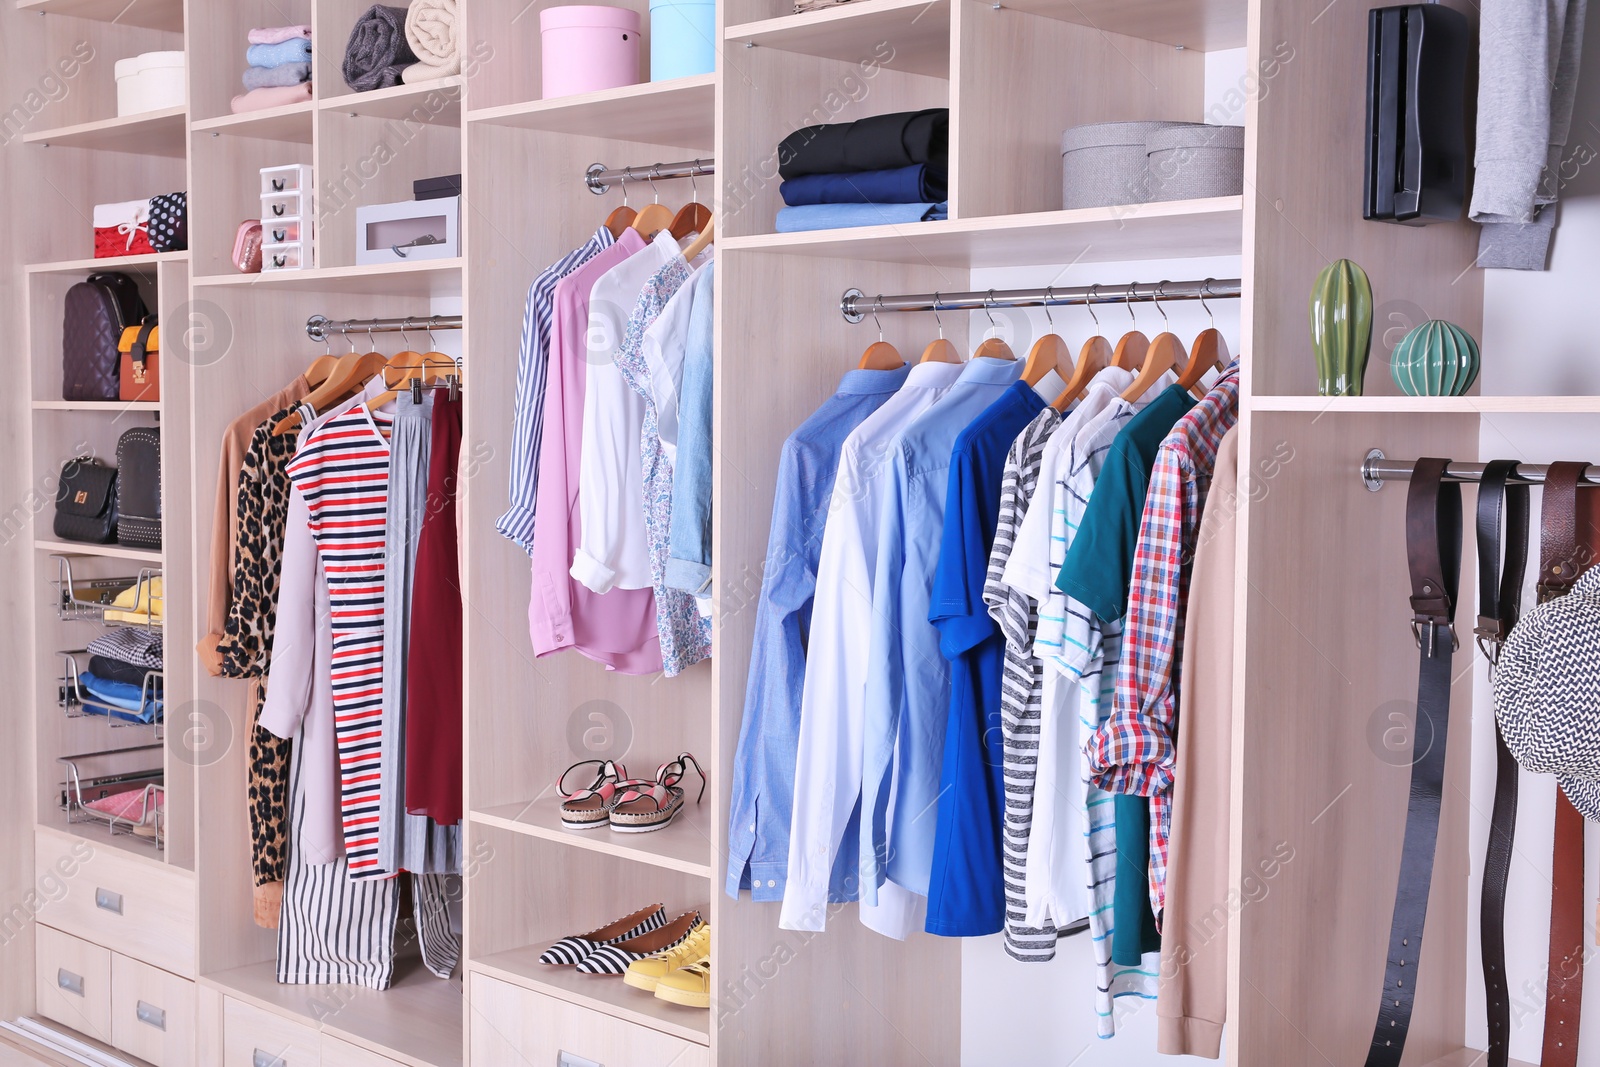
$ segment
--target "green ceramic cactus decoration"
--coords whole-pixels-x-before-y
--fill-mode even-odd
[[[1472,385],[1480,368],[1480,352],[1476,341],[1462,328],[1443,320],[1430,320],[1419,325],[1407,333],[1395,348],[1391,357],[1391,371],[1396,383],[1403,393],[1412,396],[1462,396]]]
[[[1372,294],[1369,279],[1361,267],[1346,258],[1331,264],[1320,273],[1313,288],[1309,305],[1312,340],[1318,368],[1319,396],[1360,396],[1370,348],[1373,313]]]

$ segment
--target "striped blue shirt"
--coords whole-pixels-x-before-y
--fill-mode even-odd
[[[497,531],[531,553],[538,486],[538,467],[542,438],[544,396],[547,376],[549,343],[554,310],[553,296],[558,282],[615,241],[608,229],[602,225],[587,242],[539,274],[528,291],[522,326],[515,398],[509,492],[510,507],[496,522]]]

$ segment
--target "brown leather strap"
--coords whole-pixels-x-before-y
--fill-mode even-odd
[[[1576,491],[1586,469],[1587,463],[1563,461],[1549,464],[1543,490],[1541,514],[1541,561],[1538,582],[1538,597],[1540,604],[1567,592],[1583,570],[1583,558],[1578,548],[1577,511]]]
[[[1576,1067],[1582,997],[1584,943],[1584,819],[1558,787],[1553,856],[1553,883],[1547,993],[1541,1067]]]

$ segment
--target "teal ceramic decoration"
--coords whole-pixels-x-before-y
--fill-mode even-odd
[[[1313,288],[1309,306],[1312,341],[1318,369],[1319,396],[1362,396],[1363,378],[1370,350],[1373,310],[1372,294],[1369,279],[1361,267],[1346,258],[1331,264],[1320,273]]]
[[[1396,383],[1403,393],[1412,396],[1462,396],[1473,384],[1480,367],[1480,352],[1476,341],[1463,328],[1442,320],[1429,320],[1410,330],[1395,348],[1391,358],[1391,371]]]

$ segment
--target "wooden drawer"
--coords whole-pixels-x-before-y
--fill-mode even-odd
[[[193,1067],[196,1061],[196,996],[193,982],[120,954],[113,954],[111,961],[111,1041],[114,1046],[159,1067]]]
[[[320,1033],[314,1028],[229,997],[224,1004],[224,1067],[321,1067]]]
[[[96,845],[89,840],[40,829],[36,834],[36,873],[40,886],[60,886],[58,894],[44,894],[38,917],[42,922],[122,954],[187,978],[195,978],[195,882],[192,874],[161,862],[157,857],[146,858],[124,853],[109,845]]]
[[[36,925],[36,993],[38,1014],[105,1043],[112,1041],[112,978],[111,953],[104,948],[43,925]]]
[[[494,1066],[531,1064],[556,1067],[563,1053],[605,1067],[710,1067],[709,1048],[479,974],[470,975],[471,1016],[469,1023],[472,1064]]]
[[[405,1067],[400,1062],[338,1038],[323,1033],[321,1047],[321,1067]]]

